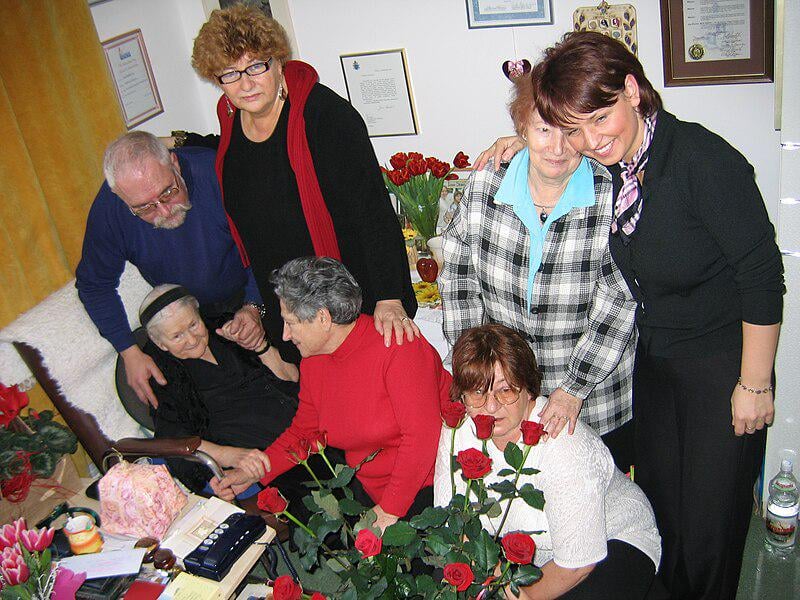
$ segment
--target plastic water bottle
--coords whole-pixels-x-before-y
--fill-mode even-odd
[[[784,459],[781,464],[780,472],[769,482],[769,496],[766,519],[766,532],[765,545],[768,551],[780,555],[787,555],[791,553],[795,544],[799,502],[798,483],[792,472],[792,460]]]

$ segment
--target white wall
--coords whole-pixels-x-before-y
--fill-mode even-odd
[[[113,0],[90,7],[99,39],[103,41],[134,29],[141,29],[165,112],[134,128],[165,136],[173,129],[182,129],[201,132],[219,132],[214,108],[220,93],[215,87],[199,79],[191,68],[190,59],[193,41],[200,27],[206,19],[201,0]]]

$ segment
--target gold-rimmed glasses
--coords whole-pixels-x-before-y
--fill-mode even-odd
[[[480,408],[484,406],[488,400],[489,395],[493,395],[497,402],[504,405],[511,405],[518,401],[522,391],[509,386],[504,386],[496,390],[477,390],[463,393],[461,397],[465,405],[471,408]]]
[[[179,195],[181,188],[177,172],[173,171],[174,177],[174,185],[163,191],[156,200],[136,207],[129,207],[130,212],[135,216],[140,218],[153,212],[159,205],[168,203],[175,199]]]

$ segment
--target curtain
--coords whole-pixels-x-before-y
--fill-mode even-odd
[[[126,130],[87,2],[83,0],[3,0],[0,4],[0,171],[0,314],[0,328],[72,278],[79,259],[87,211],[102,181],[102,154],[106,144]]]
[[[124,122],[88,5],[87,0],[2,0],[0,6],[0,187],[0,329],[70,280],[79,261],[87,211],[102,181],[102,154],[107,144],[125,131]],[[53,407],[38,385],[30,393],[32,406],[40,409]],[[85,458],[78,456],[74,462],[83,471]]]

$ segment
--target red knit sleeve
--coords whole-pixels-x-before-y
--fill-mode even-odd
[[[398,346],[387,366],[385,381],[393,411],[400,428],[400,440],[394,468],[379,504],[387,513],[401,517],[405,515],[418,492],[426,485],[431,484],[441,427],[440,404],[449,392],[450,376],[443,368],[438,354],[423,338]]]
[[[270,461],[271,469],[261,481],[262,485],[268,485],[272,480],[294,467],[296,463],[291,460],[288,450],[291,445],[302,438],[307,438],[319,430],[318,412],[314,400],[314,395],[309,385],[303,382],[313,381],[314,377],[306,374],[305,365],[301,362],[300,373],[301,371],[300,383],[299,402],[297,411],[290,425],[265,451]]]

